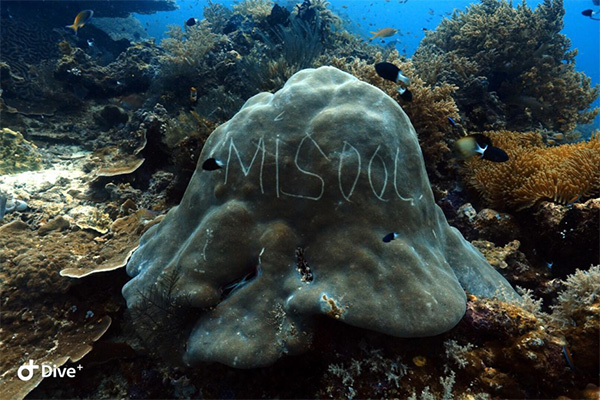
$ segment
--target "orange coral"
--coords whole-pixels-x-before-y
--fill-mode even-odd
[[[531,207],[540,201],[545,200],[565,204],[581,197],[588,197],[598,193],[600,186],[600,133],[596,132],[589,141],[552,147],[546,147],[543,143],[541,135],[535,132],[521,133],[506,131],[485,132],[495,145],[506,151],[510,158],[506,163],[494,163],[474,157],[466,161],[464,170],[467,184],[478,191],[487,204],[495,208],[520,210]]]

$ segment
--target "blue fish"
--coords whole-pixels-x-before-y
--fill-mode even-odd
[[[571,353],[567,347],[563,345],[562,350],[563,354],[568,365],[571,370],[574,371],[575,369]]]
[[[454,120],[452,119],[454,118],[448,117],[447,117],[449,121],[453,127],[456,127],[456,124]]]

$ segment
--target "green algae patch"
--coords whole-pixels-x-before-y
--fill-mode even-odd
[[[4,127],[0,132],[0,175],[12,174],[21,172],[41,169],[41,156],[38,151],[36,145],[24,139],[23,134]]]

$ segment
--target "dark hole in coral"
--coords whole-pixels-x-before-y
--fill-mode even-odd
[[[262,270],[259,262],[254,266],[253,266],[251,271],[242,277],[230,282],[222,287],[220,288],[221,294],[221,300],[224,300],[230,297],[233,293],[249,283],[253,281],[262,275]]]

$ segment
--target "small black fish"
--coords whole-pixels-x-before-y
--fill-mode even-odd
[[[190,27],[195,25],[199,22],[198,21],[196,18],[189,18],[186,22],[185,24]]]
[[[587,9],[587,10],[582,11],[582,15],[586,16],[593,20],[599,20],[599,18],[595,17],[596,15],[600,14],[600,11],[595,11],[591,9]]]
[[[221,168],[226,165],[225,164],[225,163],[217,159],[213,158],[208,158],[202,165],[202,169],[209,171],[213,171]]]
[[[397,238],[401,236],[397,233],[393,232],[384,236],[382,240],[384,241],[382,242],[388,243]]]
[[[495,162],[504,162],[509,160],[509,156],[502,149],[493,146],[491,141],[487,136],[480,134],[474,134],[458,139],[455,143],[455,148],[460,158],[468,158],[479,154],[480,158]]]
[[[400,97],[404,100],[408,102],[411,102],[413,98],[412,93],[409,89],[401,87],[399,87],[398,90],[399,94],[400,92]]]
[[[391,81],[397,83],[400,81],[407,85],[410,85],[411,79],[403,75],[398,67],[391,63],[385,62],[375,64],[375,68],[378,75],[383,78]]]

